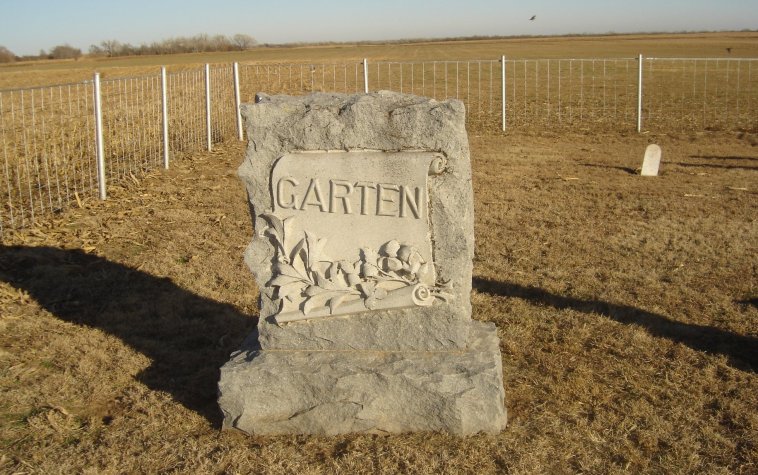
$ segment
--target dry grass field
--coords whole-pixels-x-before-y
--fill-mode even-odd
[[[498,324],[510,425],[501,434],[460,438],[437,434],[259,437],[221,430],[215,391],[219,368],[257,322],[257,290],[241,256],[253,233],[243,188],[235,173],[245,151],[242,143],[219,143],[212,153],[191,152],[175,157],[170,170],[131,174],[110,187],[104,203],[88,196],[36,227],[5,231],[0,246],[0,473],[757,473],[758,465],[758,136],[755,131],[662,134],[584,130],[580,134],[537,128],[502,134],[494,127],[469,126],[475,199],[476,257],[474,263],[473,318]],[[87,80],[96,68],[109,77],[154,73],[165,62],[173,72],[207,62],[252,61],[288,62],[398,59],[549,58],[608,56],[726,56],[758,57],[758,33],[516,39],[393,45],[263,48],[244,53],[30,63],[0,67],[0,88]],[[661,144],[664,162],[659,178],[636,175],[647,143]]]
[[[758,257],[756,137],[744,134],[646,135],[472,135],[477,248],[474,268],[473,317],[499,325],[510,426],[499,435],[462,438],[433,433],[388,436],[356,435],[333,437],[255,437],[219,430],[220,416],[215,400],[218,369],[256,322],[256,288],[240,256],[252,233],[243,190],[234,172],[243,155],[243,144],[231,144],[178,161],[169,172],[157,172],[112,191],[109,202],[86,201],[45,227],[11,233],[0,251],[0,470],[9,473],[578,473],[755,473],[758,468]],[[660,143],[665,157],[661,177],[644,178],[633,173],[648,142]]]
[[[100,71],[103,78],[155,74],[163,64],[172,72],[198,67],[206,63],[256,62],[273,63],[344,62],[361,61],[364,57],[371,61],[422,61],[498,59],[503,55],[510,59],[537,58],[561,58],[634,57],[638,55],[666,57],[733,57],[758,58],[758,32],[733,32],[726,33],[590,36],[498,39],[455,41],[433,41],[422,43],[404,43],[384,45],[354,45],[348,44],[317,46],[279,47],[263,47],[244,52],[185,54],[179,55],[108,58],[85,58],[73,60],[30,62],[0,65],[0,89],[58,84],[92,79],[93,71]]]

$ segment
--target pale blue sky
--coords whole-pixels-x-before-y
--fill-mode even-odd
[[[40,51],[65,42],[86,51],[90,45],[109,39],[137,44],[179,36],[190,36],[200,33],[231,35],[237,33],[246,33],[265,43],[368,40],[483,35],[503,35],[670,31],[758,29],[758,0],[535,0],[529,1],[493,0],[385,0],[378,2],[361,2],[357,0],[280,0],[276,1],[240,0],[44,0],[0,0],[0,44],[17,54],[36,54]],[[528,21],[532,15],[537,15],[536,21]]]

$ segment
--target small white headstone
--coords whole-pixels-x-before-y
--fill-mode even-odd
[[[657,176],[659,169],[661,157],[661,148],[655,144],[650,144],[646,149],[640,176]]]

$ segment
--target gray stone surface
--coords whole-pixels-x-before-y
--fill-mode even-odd
[[[438,430],[461,435],[502,430],[506,422],[501,358],[495,326],[472,321],[470,298],[474,246],[471,174],[463,104],[454,100],[440,102],[415,96],[383,92],[364,95],[315,94],[303,97],[259,96],[256,104],[243,106],[249,140],[247,155],[238,172],[247,189],[255,231],[244,257],[260,288],[260,317],[257,329],[221,370],[219,403],[226,428],[236,428],[254,434],[337,434],[355,432],[379,433]]]
[[[501,360],[496,329],[492,323],[473,322],[465,350],[426,352],[341,351],[302,351],[260,350],[252,338],[221,370],[219,403],[222,408],[225,428],[236,428],[252,434],[280,434],[297,433],[330,435],[356,432],[385,433],[431,430],[439,430],[461,435],[483,432],[497,433],[506,425]]]
[[[245,261],[251,269],[261,291],[259,332],[261,347],[281,349],[345,349],[436,350],[465,347],[471,312],[469,297],[474,246],[471,174],[463,104],[455,99],[441,102],[416,96],[380,92],[366,95],[315,94],[301,97],[259,95],[257,103],[241,106],[250,140],[246,159],[238,171],[247,188],[255,221],[256,234],[245,254]],[[272,224],[264,215],[275,212],[276,183],[271,182],[278,162],[284,156],[302,151],[335,151],[432,152],[445,158],[440,173],[430,176],[427,183],[430,242],[436,281],[449,284],[450,299],[436,302],[431,306],[421,306],[280,324],[272,320],[282,306],[271,283],[273,278],[272,263],[276,257],[276,247],[263,232]],[[312,169],[308,154],[300,154],[303,170]],[[373,182],[382,180],[368,175],[364,179]],[[359,225],[340,230],[349,233]],[[385,152],[384,157],[390,163],[392,156]],[[400,222],[385,227],[402,226]]]

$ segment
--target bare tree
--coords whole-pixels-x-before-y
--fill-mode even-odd
[[[246,50],[251,48],[257,44],[257,41],[251,36],[246,34],[242,34],[238,33],[232,37],[232,41],[237,48],[241,50]]]
[[[105,51],[100,45],[91,44],[88,50],[88,54],[92,56],[103,56],[105,55]]]
[[[10,50],[5,47],[0,45],[0,63],[9,63],[15,61],[16,55],[10,51]]]
[[[100,43],[100,47],[105,54],[110,57],[120,55],[121,43],[116,40],[105,40]]]
[[[81,49],[75,48],[67,44],[55,46],[50,52],[50,58],[55,59],[76,59],[80,57],[82,53]]]

